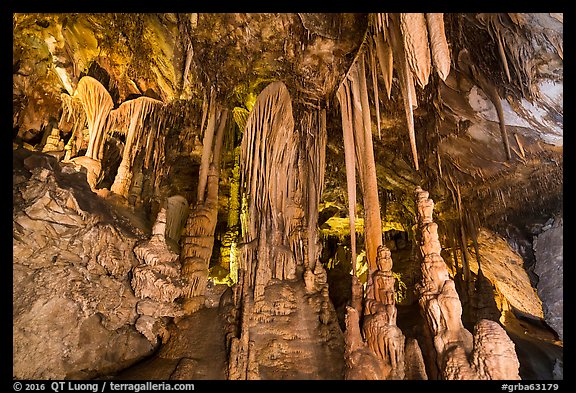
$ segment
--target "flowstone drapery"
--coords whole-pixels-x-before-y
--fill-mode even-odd
[[[107,129],[110,130],[118,131],[125,136],[126,140],[118,172],[111,187],[111,191],[126,197],[130,187],[133,174],[132,168],[136,154],[141,145],[146,121],[151,116],[161,108],[163,104],[162,102],[151,98],[142,96],[132,100],[123,102],[117,109],[110,111]],[[155,133],[151,129],[147,133]]]
[[[321,379],[342,373],[343,361],[343,340],[333,307],[329,300],[326,271],[318,261],[321,250],[317,232],[318,203],[322,191],[326,137],[325,110],[312,111],[302,108],[298,118],[294,120],[292,102],[288,89],[282,82],[273,82],[261,92],[248,118],[242,141],[240,191],[243,202],[241,220],[242,237],[240,245],[238,282],[234,287],[235,318],[229,322],[228,345],[230,349],[228,379]]]

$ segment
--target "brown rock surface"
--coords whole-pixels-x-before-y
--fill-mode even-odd
[[[91,191],[86,183],[69,186],[73,176],[49,169],[56,161],[36,159],[38,165],[29,174],[20,165],[22,156],[30,153],[15,153],[13,225],[13,334],[14,356],[13,376],[22,379],[40,379],[89,378],[124,368],[150,354],[154,348],[135,328],[137,301],[129,285],[128,272],[137,263],[131,251],[137,237],[121,225],[113,225],[115,219]]]

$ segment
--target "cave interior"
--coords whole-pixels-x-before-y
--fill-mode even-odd
[[[563,380],[563,13],[232,13],[220,14],[198,13],[14,13],[13,28],[13,379],[208,380],[354,379],[387,380]]]

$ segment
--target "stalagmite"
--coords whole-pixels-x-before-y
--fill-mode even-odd
[[[132,168],[136,154],[141,146],[141,140],[144,133],[146,122],[150,115],[161,108],[163,104],[162,102],[151,98],[142,96],[135,99],[123,102],[118,108],[110,112],[108,122],[107,129],[118,131],[127,136],[120,165],[111,190],[117,194],[126,197],[128,193],[132,178],[133,173]],[[149,134],[154,131],[148,130]]]
[[[514,345],[500,325],[492,321],[482,320],[476,325],[474,337],[462,324],[462,307],[454,282],[450,277],[445,263],[441,255],[441,246],[438,240],[437,227],[432,218],[434,203],[427,192],[418,187],[415,191],[417,210],[418,227],[421,234],[420,248],[422,255],[422,282],[416,286],[420,294],[419,303],[433,342],[437,366],[443,379],[519,379],[518,370],[519,365],[514,349]],[[495,350],[484,340],[487,335],[491,336],[491,342],[496,342],[502,346]]]
[[[131,285],[136,296],[141,299],[137,306],[137,311],[140,316],[135,326],[151,343],[156,344],[158,335],[162,337],[164,343],[168,337],[164,317],[175,317],[184,315],[181,307],[174,301],[186,292],[186,282],[181,278],[180,264],[178,260],[178,254],[171,250],[166,241],[166,207],[162,207],[158,214],[152,230],[151,238],[136,245],[134,253],[141,264],[132,269]]]
[[[438,74],[443,81],[445,81],[450,72],[451,61],[450,60],[450,53],[445,33],[443,13],[426,13],[426,19],[430,43],[430,48],[432,56],[432,62]]]
[[[431,63],[428,36],[428,30],[426,24],[426,19],[424,13],[400,13],[400,27],[405,50],[406,57],[411,70],[419,83],[420,87],[424,88],[428,83],[430,72]]]
[[[357,310],[347,305],[345,321],[346,327],[345,336],[346,350],[345,355],[346,365],[344,376],[346,380],[384,380],[386,376],[384,372],[384,367],[383,363],[373,351],[368,346],[362,339],[359,323],[359,315]]]
[[[63,151],[64,149],[64,144],[63,142],[60,138],[60,130],[57,128],[52,128],[51,133],[48,137],[46,143],[42,149],[42,152],[46,152]]]
[[[391,271],[392,263],[390,250],[381,244],[378,249],[377,264],[378,268],[372,275],[367,288],[365,303],[363,333],[369,347],[383,362],[385,379],[404,379],[405,375],[404,354],[405,338],[401,331],[396,325],[396,314],[394,285],[395,279]]]

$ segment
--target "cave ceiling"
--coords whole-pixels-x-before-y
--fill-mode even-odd
[[[61,94],[72,94],[82,76],[91,75],[109,90],[115,109],[126,100],[142,95],[157,99],[175,108],[198,107],[213,93],[230,108],[251,109],[258,94],[272,81],[284,81],[292,98],[295,113],[321,108],[327,108],[328,141],[326,148],[326,179],[321,207],[328,207],[324,216],[346,217],[346,182],[340,112],[336,91],[360,53],[368,44],[368,14],[313,14],[297,13],[275,14],[129,14],[13,14],[13,138],[16,143],[38,144],[45,126],[58,121],[61,113]],[[563,14],[477,14],[444,14],[444,25],[450,58],[450,72],[444,80],[434,71],[425,86],[416,85],[417,106],[414,110],[415,135],[418,148],[419,170],[414,167],[397,70],[393,75],[390,97],[379,96],[380,129],[372,122],[376,168],[383,220],[389,227],[409,230],[414,224],[413,190],[418,184],[429,190],[437,204],[439,221],[455,220],[463,209],[491,228],[505,233],[511,225],[525,232],[562,208],[563,144]],[[498,96],[507,127],[511,156],[507,159],[500,132],[498,114],[489,96],[495,91]],[[384,86],[383,76],[377,72],[377,84]],[[173,170],[173,183],[183,182]]]

